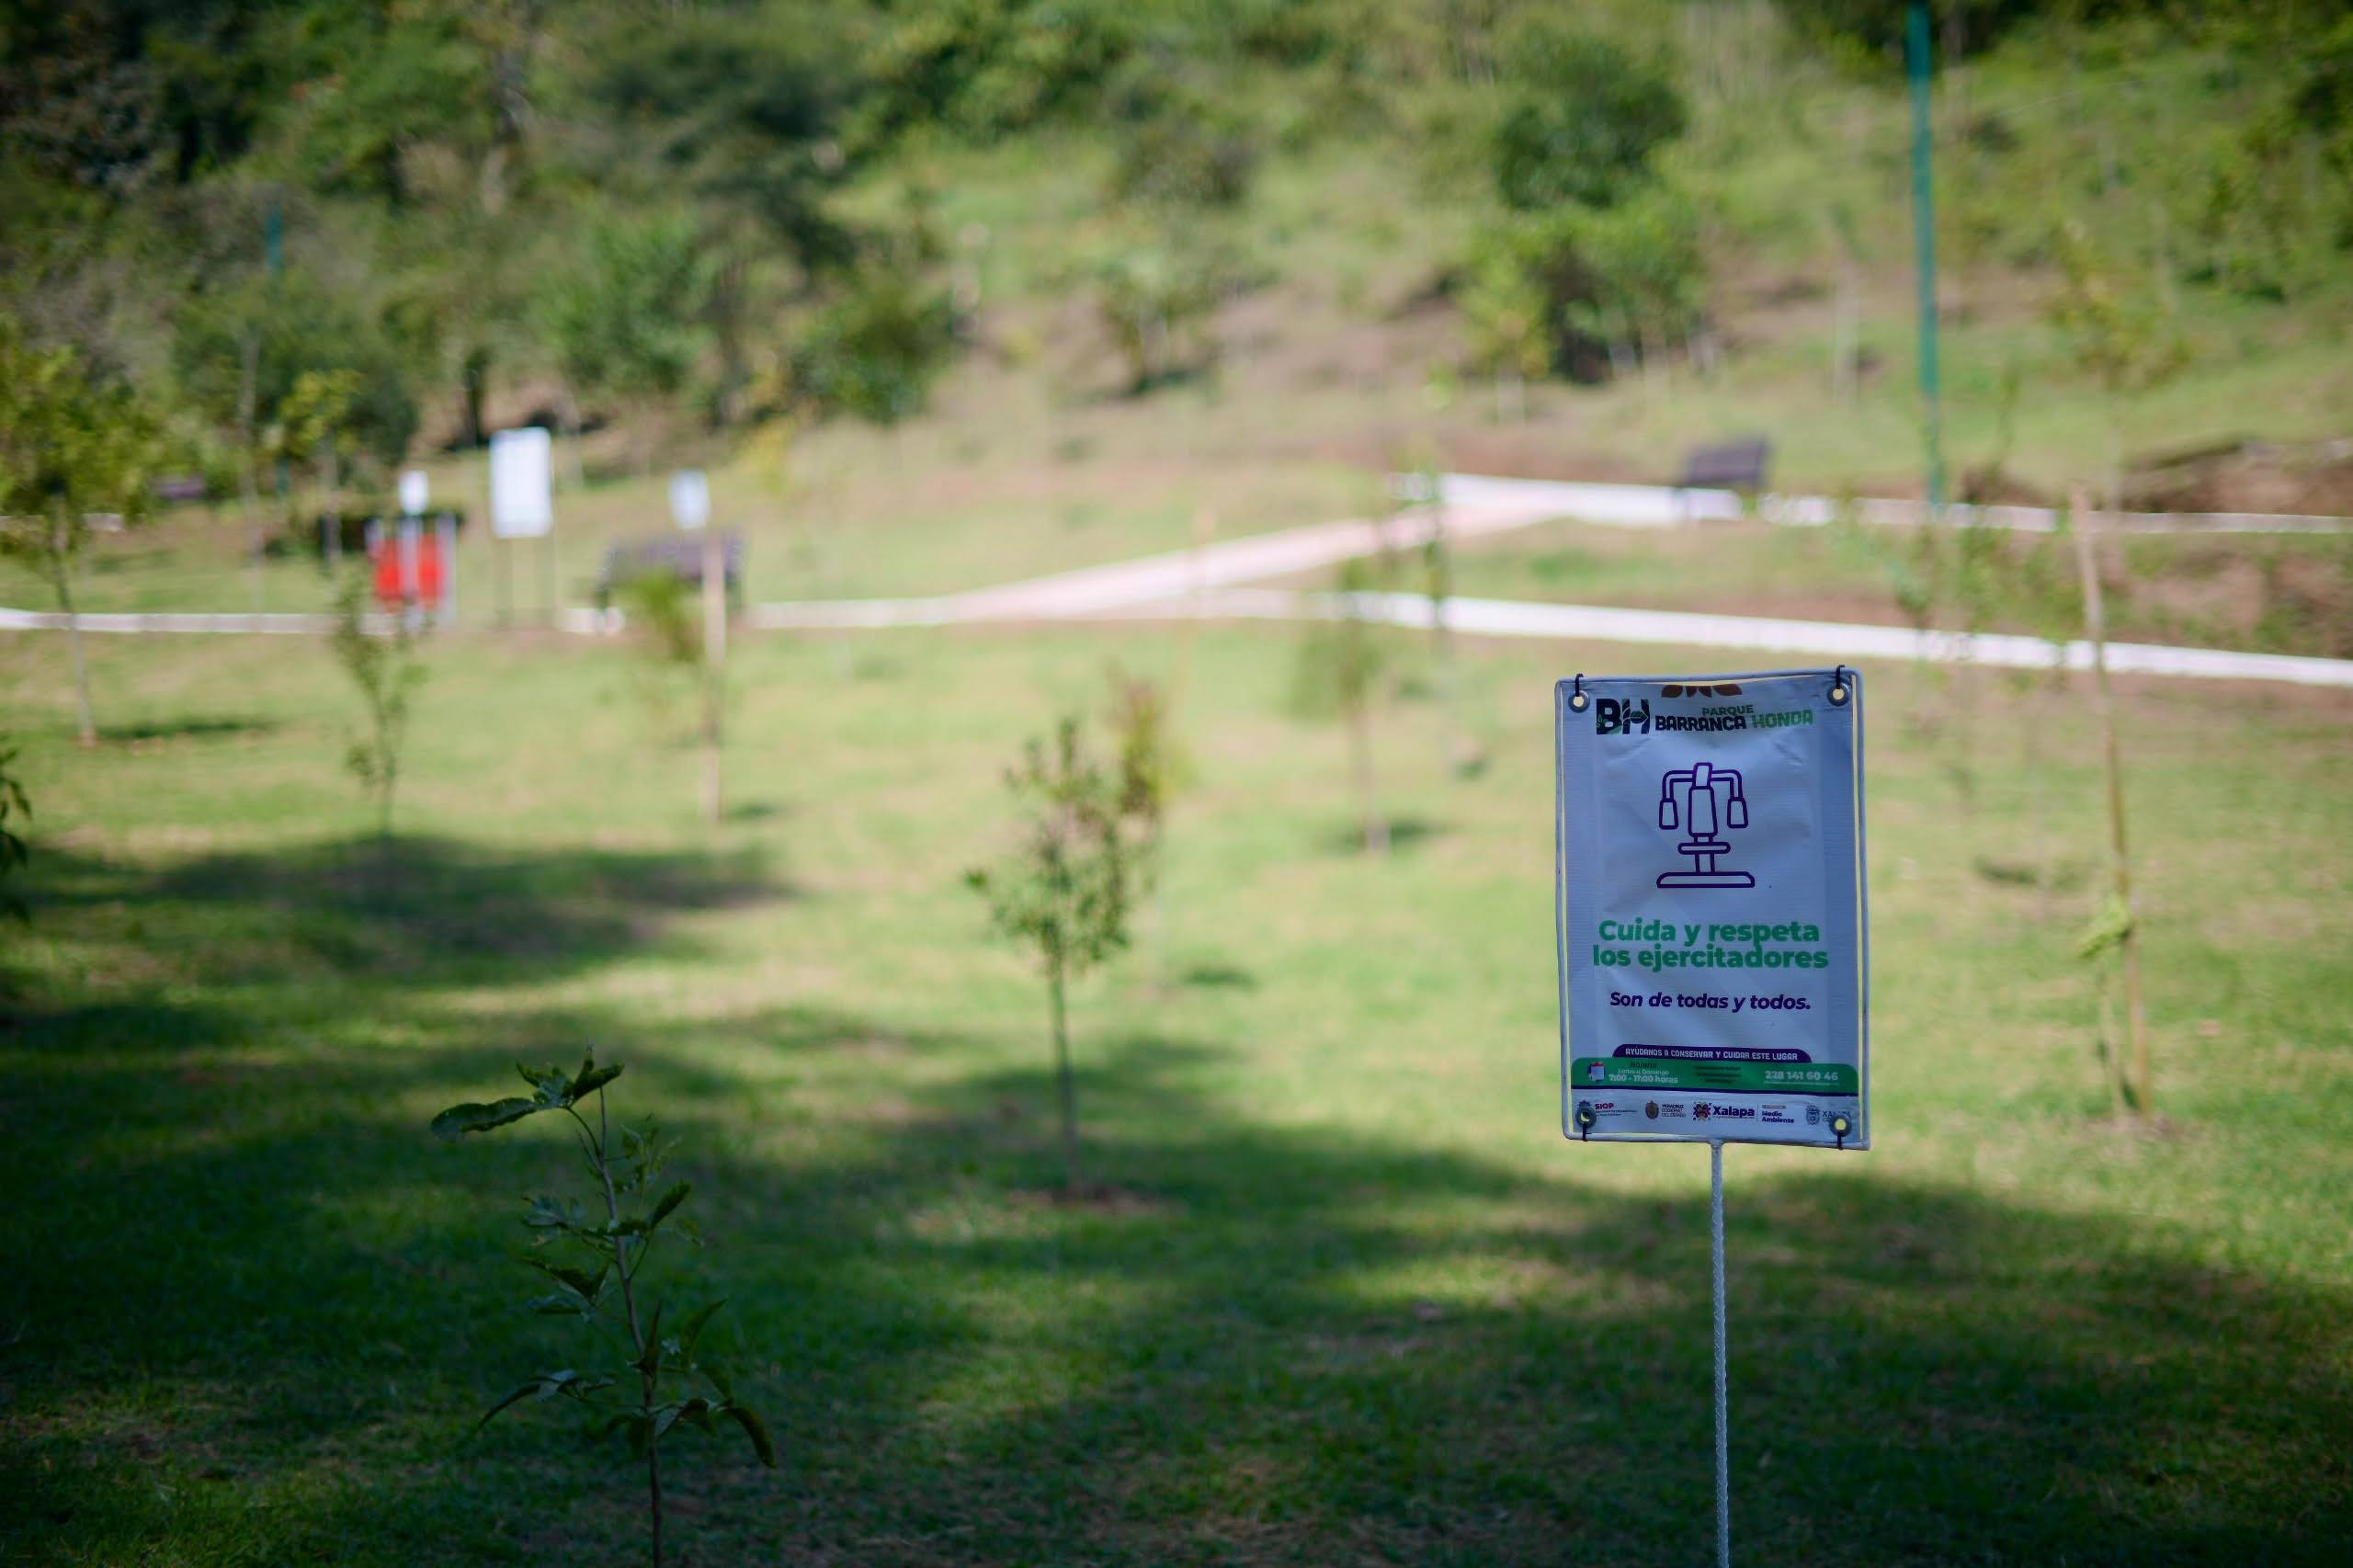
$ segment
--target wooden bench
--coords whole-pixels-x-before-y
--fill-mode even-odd
[[[1699,489],[1731,490],[1745,499],[1753,497],[1764,489],[1771,451],[1770,442],[1761,437],[1693,449],[1688,456],[1681,474],[1674,488],[1679,493]]]
[[[617,544],[608,548],[594,593],[598,608],[608,608],[614,589],[627,580],[652,574],[669,574],[689,587],[699,588],[703,575],[704,544],[699,533],[680,533]],[[745,541],[739,531],[725,530],[719,537],[723,583],[731,605],[740,603]]]

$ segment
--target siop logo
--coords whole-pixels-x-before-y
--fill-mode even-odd
[[[1630,733],[1649,733],[1653,726],[1653,718],[1647,699],[1637,704],[1608,698],[1597,698],[1595,704],[1596,734]]]

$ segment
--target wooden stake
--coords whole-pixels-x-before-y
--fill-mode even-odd
[[[701,594],[704,615],[704,658],[705,673],[703,742],[704,756],[703,802],[706,820],[714,826],[721,821],[722,809],[722,677],[726,634],[726,590],[723,556],[718,526],[708,518],[703,526]]]
[[[2095,548],[2096,517],[2082,485],[2071,489],[2071,530],[2075,535],[2084,595],[2086,633],[2091,652],[2097,710],[2103,739],[2115,896],[2123,914],[2121,948],[2135,1112],[2144,1119],[2154,1114],[2152,1072],[2139,964],[2137,920],[2133,907],[2121,766],[2104,651],[2104,614]]]

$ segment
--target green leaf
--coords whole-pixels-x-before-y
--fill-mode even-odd
[[[657,1442],[676,1425],[682,1422],[708,1434],[715,1430],[714,1417],[724,1408],[703,1396],[695,1396],[661,1406],[653,1412],[652,1440]]]
[[[577,1208],[552,1198],[543,1196],[532,1198],[522,1221],[527,1227],[535,1230],[551,1232],[568,1231],[576,1228],[578,1218]]]
[[[580,1393],[608,1385],[609,1380],[584,1380],[583,1375],[573,1369],[564,1369],[537,1377],[518,1386],[488,1409],[477,1421],[477,1432],[493,1417],[508,1407],[526,1400],[542,1401],[563,1392]]]
[[[774,1445],[767,1427],[759,1416],[748,1408],[732,1402],[722,1407],[722,1413],[733,1419],[744,1431],[760,1462],[767,1468],[776,1469],[778,1464]]]
[[[648,1235],[685,1200],[690,1191],[690,1184],[682,1182],[674,1186],[664,1194],[650,1215],[642,1217],[631,1216],[610,1227],[610,1233],[617,1236]]]
[[[585,1067],[580,1076],[570,1085],[566,1096],[566,1103],[574,1103],[600,1089],[620,1075],[624,1070],[621,1065],[617,1064],[599,1069],[591,1069]]]
[[[546,1398],[551,1392],[544,1379],[535,1379],[516,1388],[486,1410],[477,1421],[477,1432],[495,1415],[512,1405],[528,1398]]]
[[[592,1304],[599,1298],[611,1266],[608,1262],[601,1265],[593,1273],[585,1269],[554,1264],[541,1258],[527,1257],[524,1261]]]
[[[676,1337],[682,1358],[690,1360],[701,1332],[710,1319],[726,1302],[723,1298],[705,1304],[689,1313]]]
[[[534,1298],[525,1303],[525,1310],[535,1314],[577,1316],[585,1319],[593,1316],[593,1304],[574,1292],[568,1290],[549,1293]]]
[[[722,1368],[708,1364],[698,1364],[696,1370],[719,1392],[725,1401],[733,1403],[735,1396],[731,1381]]]
[[[551,1084],[560,1085],[565,1081],[562,1073],[551,1064],[527,1066],[517,1062],[517,1070],[526,1083],[537,1090],[545,1092]]]
[[[511,1097],[489,1103],[465,1103],[447,1108],[437,1116],[430,1124],[433,1134],[443,1141],[456,1142],[467,1134],[486,1131],[517,1121],[549,1107],[522,1097]]]
[[[638,1358],[632,1365],[639,1370],[650,1376],[658,1376],[663,1367],[663,1345],[659,1335],[659,1326],[663,1311],[663,1303],[656,1303],[646,1330],[643,1347]]]

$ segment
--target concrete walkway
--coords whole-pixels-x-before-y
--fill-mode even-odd
[[[2012,668],[2087,670],[2092,667],[2092,646],[2081,639],[2061,644],[2020,634],[1920,631],[1910,628],[1478,598],[1447,600],[1447,624],[1458,633],[1488,637],[1719,648],[1838,658],[1895,660]],[[1123,619],[1335,619],[1352,612],[1385,624],[1427,629],[1433,624],[1431,602],[1421,595],[1384,594],[1348,596],[1260,590],[1235,590],[1126,611]],[[2353,661],[2110,642],[2105,647],[2107,665],[2113,673],[2272,682],[2353,689]]]
[[[1731,520],[1745,516],[1743,498],[1732,491],[1543,481],[1449,473],[1440,477],[1440,494],[1450,504],[1551,506],[1554,516],[1614,526],[1665,527],[1694,520]],[[2121,512],[2103,517],[2104,529],[2140,534],[2231,533],[2329,535],[2353,531],[2353,518],[2276,514]],[[1843,508],[1859,521],[1880,526],[1918,526],[1929,518],[1925,502],[1862,497],[1843,503],[1827,496],[1766,494],[1757,499],[1756,516],[1783,526],[1817,527],[1836,522]],[[2020,532],[2055,533],[2065,515],[2053,509],[2012,506],[1955,506],[1944,510],[1947,527],[1980,526]]]
[[[915,597],[767,603],[747,607],[743,622],[756,630],[871,629],[1117,619],[1303,619],[1344,614],[1347,604],[1336,595],[1243,589],[1242,585],[1312,572],[1385,550],[1415,550],[1430,539],[1436,517],[1423,507],[1381,520],[1348,519],[1217,541],[1211,545],[954,594]],[[1901,627],[1459,597],[1449,601],[1449,625],[1466,635],[1623,642],[2024,668],[2089,668],[2090,645],[2009,634],[1925,632]],[[1449,539],[1465,542],[1563,517],[1608,526],[1655,528],[1741,514],[1741,499],[1729,492],[1446,475],[1440,480]],[[2353,687],[2353,661],[2128,643],[2108,644],[2109,667],[2120,673]],[[149,613],[83,615],[82,627],[93,632],[219,632],[319,634],[332,619],[319,615]],[[2330,532],[2347,529],[2347,519],[2218,515],[2183,517],[2127,515],[2120,523],[2136,531]],[[1431,610],[1424,597],[1359,595],[1356,611],[1388,624],[1428,627]],[[1761,515],[1791,526],[1820,526],[1836,515],[1832,503],[1820,497],[1766,497]],[[2025,532],[2056,528],[2056,513],[2003,506],[1947,515]],[[619,614],[574,607],[559,612],[558,627],[577,635],[608,634],[620,629]],[[1926,511],[1917,502],[1859,502],[1859,515],[1876,524],[1919,524]],[[61,629],[64,617],[55,612],[0,609],[0,630]]]

